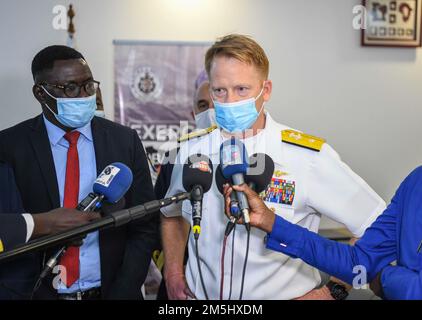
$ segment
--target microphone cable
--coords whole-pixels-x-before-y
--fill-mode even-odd
[[[33,288],[31,293],[30,300],[33,300],[33,298],[36,292],[40,287],[43,281],[50,273],[54,268],[56,265],[58,261],[65,252],[68,246],[64,246],[51,257],[44,266],[44,267],[35,284]],[[45,253],[44,255],[44,260],[45,258]]]
[[[242,274],[242,278],[240,295],[239,300],[242,300],[243,295],[244,285],[246,270],[248,259],[249,250],[250,236],[250,230],[251,229],[247,228],[247,242],[245,258],[244,263]]]
[[[196,258],[197,262],[198,270],[200,277],[201,284],[206,298],[206,300],[210,300],[209,299],[204,282],[202,271],[199,258],[198,237],[194,237],[195,239],[195,250]]]
[[[221,258],[221,269],[220,290],[220,300],[223,300],[224,280],[224,270],[225,252],[227,244],[227,240],[231,232],[235,229],[238,219],[232,216],[227,224],[224,236]],[[231,274],[233,271],[233,260],[232,262],[231,269],[232,267]],[[233,246],[232,248],[232,260],[233,258]]]
[[[223,300],[224,280],[224,267],[225,255],[225,251],[228,237],[226,234],[224,237],[222,249],[221,260],[221,270],[220,289],[220,300]]]
[[[236,224],[233,229],[232,242],[231,259],[231,265],[230,282],[230,287],[229,296],[228,300],[231,300],[232,290],[233,277],[234,261],[234,250],[235,240],[236,228]]]
[[[34,298],[34,296],[37,290],[38,290],[42,283],[43,278],[39,277],[33,288],[30,296],[30,300],[33,300]]]

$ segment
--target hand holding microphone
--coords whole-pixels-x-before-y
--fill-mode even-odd
[[[262,229],[264,225],[267,229],[271,223],[271,219],[268,221],[260,221],[261,217],[259,213],[265,211],[256,204],[265,205],[257,194],[265,190],[270,182],[274,171],[274,162],[268,154],[256,153],[251,156],[248,161],[249,166],[248,166],[244,179],[247,184],[243,184],[238,187],[230,188],[230,179],[225,179],[219,171],[220,167],[217,169],[216,176],[216,181],[218,189],[225,197],[226,214],[231,220],[233,217],[233,197],[236,193],[234,192],[240,192],[245,195],[248,202],[250,211],[257,210],[252,214],[258,212],[258,216],[255,215],[252,217],[250,212],[251,225]],[[243,223],[242,219],[236,222]],[[271,214],[265,217],[270,218]],[[244,192],[244,188],[246,188],[246,193]],[[253,200],[253,204],[249,203]]]
[[[105,168],[98,177],[93,186],[93,191],[81,201],[76,209],[58,208],[48,212],[33,215],[34,225],[33,238],[46,235],[55,234],[86,224],[101,217],[100,213],[97,212],[100,208],[105,214],[122,209],[124,208],[124,200],[123,196],[132,183],[132,174],[129,168],[121,163],[113,163]],[[80,245],[82,241],[74,241],[72,245]]]
[[[32,215],[34,222],[34,230],[31,238],[36,238],[42,236],[59,233],[75,227],[77,227],[88,223],[101,217],[99,213],[95,212],[85,213],[79,211],[75,209],[59,208],[48,212],[37,214]]]
[[[223,193],[225,197],[225,212],[230,220],[226,228],[222,252],[222,259],[221,266],[222,274],[220,284],[220,298],[223,299],[224,281],[224,256],[227,237],[236,224],[244,222],[247,231],[246,248],[239,299],[242,300],[248,258],[250,238],[250,229],[251,225],[270,232],[275,219],[274,213],[268,209],[258,195],[251,188],[259,192],[264,191],[271,179],[274,168],[274,164],[271,158],[264,154],[257,154],[248,159],[245,145],[238,139],[233,137],[221,144],[220,151],[221,173],[225,179],[229,180],[232,184],[234,188],[230,188],[229,184],[224,185]],[[237,198],[242,217],[233,217],[233,204]],[[216,178],[217,184],[220,183],[217,175],[216,173]],[[232,196],[235,191],[236,198]]]
[[[92,192],[83,199],[78,205],[76,209],[87,214],[100,209],[103,202],[116,203],[123,197],[132,184],[133,178],[132,172],[127,166],[122,163],[116,162],[106,167],[97,178],[94,183]],[[37,290],[43,280],[52,270],[66,251],[67,247],[66,245],[59,250],[49,259],[45,265],[33,290],[33,294]],[[69,245],[79,246],[83,243],[78,239],[76,239]]]
[[[224,141],[220,148],[220,157],[221,171],[224,178],[229,179],[233,185],[241,185],[245,183],[245,176],[249,166],[246,148],[242,142],[232,136],[231,140]],[[236,191],[236,195],[241,213],[247,230],[250,230],[249,205],[246,196],[240,191]]]
[[[231,199],[230,196],[233,191],[242,192],[246,197],[249,204],[249,209],[250,225],[258,228],[268,233],[272,232],[272,228],[275,220],[275,213],[269,209],[255,191],[254,191],[246,184],[230,186],[227,183],[223,188],[225,200],[225,212],[229,219],[231,215],[230,206]]]

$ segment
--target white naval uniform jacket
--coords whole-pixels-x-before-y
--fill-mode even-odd
[[[294,192],[290,192],[287,199],[272,197],[268,191],[265,204],[277,214],[291,222],[318,233],[321,215],[325,215],[330,218],[345,225],[356,237],[360,237],[385,208],[385,202],[371,189],[367,183],[351,170],[328,144],[324,144],[320,152],[282,142],[281,132],[289,128],[274,121],[267,111],[265,129],[253,137],[243,140],[249,156],[258,152],[266,153],[272,158],[275,164],[273,179],[275,183],[286,183],[294,187]],[[292,299],[305,294],[320,284],[321,279],[318,271],[304,262],[266,248],[265,243],[266,233],[253,227],[251,231],[249,256],[246,272],[243,299]],[[206,288],[210,299],[219,299],[221,270],[221,254],[225,228],[228,220],[224,213],[224,199],[215,186],[215,173],[212,187],[204,196],[199,248],[200,262]],[[188,141],[181,146],[171,178],[171,183],[166,196],[170,196],[183,191],[182,178],[182,165],[190,155],[200,153],[209,156],[215,170],[219,162],[219,152],[221,143],[225,140],[219,130],[214,130],[210,134]],[[234,242],[234,272],[231,300],[239,298],[246,243],[246,231],[243,225],[237,225]],[[198,299],[205,299],[199,276],[195,254],[194,238],[191,232],[188,243],[189,257],[186,268],[186,276],[189,287]],[[163,214],[168,217],[181,215],[192,225],[190,201],[187,201],[160,209]],[[232,241],[233,231],[227,242],[224,272],[224,299],[228,299],[230,280]]]

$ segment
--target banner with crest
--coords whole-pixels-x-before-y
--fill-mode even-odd
[[[205,53],[210,44],[206,43],[172,42],[138,41],[114,41],[114,74],[115,88],[114,92],[115,106],[115,121],[135,129],[143,142],[150,160],[154,166],[158,166],[162,159],[164,152],[176,146],[176,141],[179,136],[187,133],[194,128],[194,120],[192,112],[195,80],[200,72],[204,69],[204,59]]]

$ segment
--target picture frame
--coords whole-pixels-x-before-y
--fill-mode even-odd
[[[421,47],[422,43],[421,39],[422,29],[422,0],[363,0],[362,3],[366,11],[364,27],[362,30],[361,42],[362,46],[398,47],[405,47],[410,48]]]

